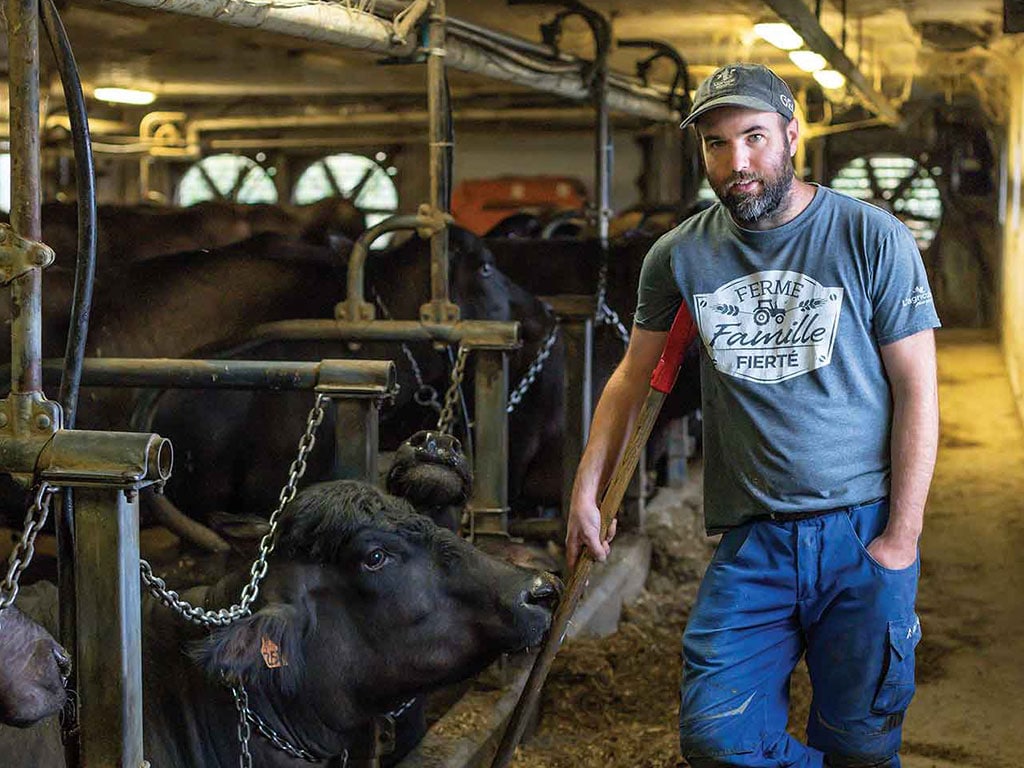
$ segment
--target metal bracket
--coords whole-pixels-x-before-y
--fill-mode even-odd
[[[0,401],[0,463],[16,482],[25,487],[32,485],[38,456],[56,432],[62,428],[63,417],[60,405],[53,401],[47,400],[41,392],[13,393]]]
[[[470,543],[474,542],[477,537],[483,536],[507,539],[511,538],[507,528],[507,521],[510,508],[506,507],[492,508],[479,508],[471,507],[468,511],[468,518],[469,528],[467,538]]]
[[[35,268],[44,268],[53,263],[55,256],[53,249],[43,243],[27,239],[18,234],[7,224],[0,224],[0,284],[6,285]]]
[[[422,239],[430,239],[453,222],[453,217],[448,213],[425,203],[419,206],[417,215],[424,223],[416,229],[418,234]],[[426,324],[448,324],[458,322],[460,318],[460,309],[457,305],[449,301],[441,301],[433,300],[422,305],[420,309],[420,321]]]
[[[153,484],[162,485],[170,478],[173,462],[173,451],[170,441],[155,434],[128,433],[79,430],[59,430],[54,435],[38,457],[37,478],[58,486],[117,488],[123,490],[138,490]]]

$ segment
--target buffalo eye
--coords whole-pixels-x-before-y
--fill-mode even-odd
[[[386,551],[381,548],[375,548],[365,555],[362,565],[367,571],[376,571],[382,568],[390,559]]]
[[[494,269],[491,264],[485,263],[479,267],[478,272],[480,276],[486,278],[490,277],[493,273]]]

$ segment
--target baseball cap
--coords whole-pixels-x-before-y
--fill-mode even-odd
[[[796,102],[788,85],[773,72],[763,65],[735,63],[721,67],[699,85],[694,98],[692,110],[679,127],[684,128],[692,124],[704,114],[719,107],[730,106],[744,107],[765,112],[777,112],[788,120],[792,119]]]

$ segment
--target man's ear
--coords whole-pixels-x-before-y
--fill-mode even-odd
[[[239,679],[247,685],[263,690],[277,690],[285,694],[292,694],[297,689],[303,670],[302,639],[308,622],[300,609],[288,603],[272,603],[254,614],[215,631],[207,638],[194,644],[190,652],[193,659],[212,678]]]
[[[799,121],[795,116],[786,124],[785,128],[790,147],[791,157],[794,157],[798,148],[798,141],[800,129]]]

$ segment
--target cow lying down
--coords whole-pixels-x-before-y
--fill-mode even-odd
[[[0,724],[25,727],[59,712],[66,700],[65,683],[70,670],[71,660],[67,653],[43,626],[27,616],[15,605],[0,612]],[[23,588],[17,601],[33,613],[53,609],[44,622],[56,631],[56,589],[52,584],[41,583]]]
[[[375,715],[392,711],[415,695],[475,674],[501,654],[541,643],[559,590],[555,578],[492,559],[411,509],[407,503],[360,482],[338,481],[310,487],[301,493],[283,514],[277,545],[252,615],[213,632],[191,625],[149,597],[143,603],[143,643],[145,755],[152,765],[185,768],[238,764],[237,712],[224,678],[242,680],[253,711],[294,746],[324,760],[344,755]],[[0,729],[0,764],[7,767],[64,765],[53,728],[20,730]],[[249,573],[244,567],[208,587],[197,587],[182,594],[191,603],[217,608],[236,602]],[[274,768],[309,764],[278,749],[254,731],[250,746],[254,765]]]

